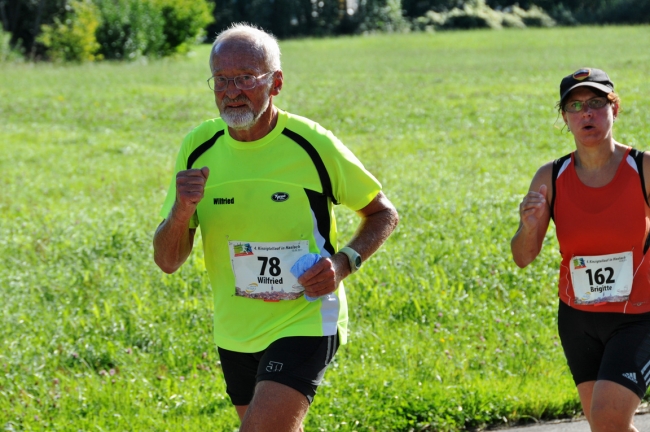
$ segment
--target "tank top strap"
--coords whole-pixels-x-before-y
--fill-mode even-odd
[[[550,206],[550,216],[554,221],[554,205],[556,198],[556,180],[560,174],[572,160],[572,152],[557,159],[553,161],[552,172],[552,183],[551,188],[552,194]]]

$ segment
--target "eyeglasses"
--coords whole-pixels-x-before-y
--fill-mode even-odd
[[[207,82],[211,90],[220,92],[227,89],[229,81],[233,81],[236,87],[241,90],[249,90],[256,87],[259,79],[274,72],[273,70],[258,76],[248,74],[236,76],[233,78],[228,78],[221,76],[213,76],[208,79]]]
[[[577,113],[581,111],[586,106],[594,110],[602,108],[610,102],[606,97],[595,97],[584,101],[580,101],[576,100],[568,103],[563,106],[563,111],[571,113]]]

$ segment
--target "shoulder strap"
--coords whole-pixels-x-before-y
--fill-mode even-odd
[[[640,151],[636,149],[631,149],[629,154],[634,160],[636,164],[640,180],[644,198],[645,202],[650,206],[650,204],[648,201],[647,194],[644,177],[643,166],[644,151]]]
[[[644,178],[643,165],[644,152],[636,149],[631,149],[629,154],[634,160],[636,164],[639,177],[641,183],[641,187],[646,204],[650,206],[647,195]],[[644,256],[650,247],[650,235],[648,235],[645,242],[643,252]]]
[[[220,130],[215,133],[212,137],[200,145],[194,150],[192,152],[188,158],[187,165],[187,169],[191,169],[193,164],[198,158],[215,144],[215,143],[225,132],[224,130]]]
[[[334,204],[338,204],[338,202],[333,195],[331,181],[328,172],[322,159],[313,145],[302,136],[295,132],[285,128],[281,133],[294,141],[306,151],[314,164],[317,171],[323,192],[322,193],[330,198]]]
[[[570,158],[571,154],[566,155],[553,161],[552,172],[552,186],[551,190],[552,192],[552,196],[550,206],[550,216],[554,221],[554,205],[557,193],[556,192],[556,182],[558,175],[559,177],[560,170],[566,160]]]

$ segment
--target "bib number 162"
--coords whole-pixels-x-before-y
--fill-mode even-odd
[[[586,272],[589,278],[589,284],[593,286],[595,281],[595,285],[601,285],[605,283],[611,284],[615,283],[613,276],[615,271],[610,267],[606,267],[604,268],[599,268],[593,273],[591,269],[587,269]],[[603,273],[606,272],[607,276]]]

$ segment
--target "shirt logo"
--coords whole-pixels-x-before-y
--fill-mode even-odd
[[[271,199],[275,202],[283,202],[289,199],[289,194],[285,192],[275,192],[271,197]]]
[[[216,205],[220,205],[235,204],[235,200],[234,197],[232,198],[214,198],[213,200],[213,204]]]

